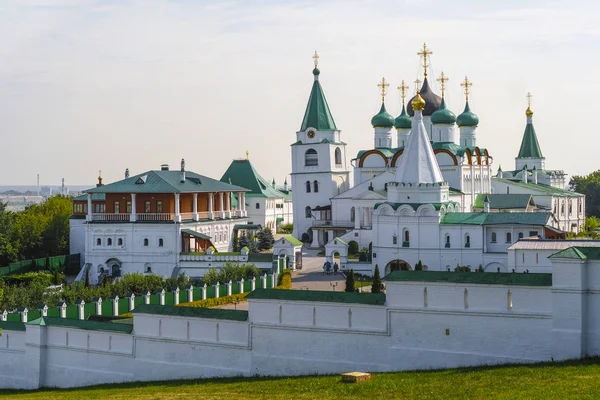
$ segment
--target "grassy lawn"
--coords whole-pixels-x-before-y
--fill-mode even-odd
[[[352,384],[341,383],[339,376],[306,377],[298,378],[265,378],[196,380],[113,385],[106,385],[74,390],[49,390],[32,392],[0,391],[0,399],[124,399],[128,400],[145,399],[317,399],[321,400],[362,398],[369,399],[570,399],[600,399],[600,358],[575,362],[481,368],[468,368],[439,371],[374,374],[371,382]]]
[[[356,280],[355,283],[355,288],[367,287],[371,287],[373,282],[371,281],[360,281]]]

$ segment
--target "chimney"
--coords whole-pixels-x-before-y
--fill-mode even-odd
[[[126,168],[124,178],[125,176],[125,180],[126,179],[130,177],[130,173],[128,168]]]
[[[161,171],[169,171],[169,165],[167,164],[161,164]]]
[[[180,182],[182,183],[185,182],[186,178],[185,167],[185,161],[182,157],[181,162],[180,178]]]
[[[528,183],[528,172],[526,166],[524,166],[522,172],[522,182],[524,183]]]
[[[287,178],[286,176],[284,183],[284,187],[283,188],[286,192],[288,189],[288,187]]]
[[[484,202],[483,212],[485,213],[489,213],[490,211],[490,204],[489,197],[486,193],[483,200]]]
[[[538,184],[538,171],[536,167],[534,165],[532,172],[533,178],[533,182],[534,184]]]

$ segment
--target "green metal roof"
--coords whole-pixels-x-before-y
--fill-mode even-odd
[[[447,108],[444,97],[442,100],[439,109],[434,112],[431,116],[431,122],[434,124],[454,124],[456,121],[456,116],[452,111]]]
[[[35,325],[50,326],[69,327],[77,329],[99,331],[117,332],[130,334],[133,329],[133,325],[119,323],[117,324],[110,322],[103,322],[84,320],[70,319],[50,317],[41,317],[32,321],[28,322],[28,324]]]
[[[484,208],[484,197],[487,196],[489,200],[491,209],[526,209],[533,200],[531,194],[477,194],[473,208]]]
[[[318,79],[319,72],[317,69],[314,73],[316,77],[314,81],[301,127],[299,131],[304,131],[310,127],[323,131],[324,130],[335,130],[337,129],[322,89]]]
[[[92,196],[92,201],[105,201],[106,197],[106,193],[93,193]],[[86,195],[85,193],[80,195],[73,198],[73,201],[87,201],[87,193]]]
[[[543,194],[558,196],[567,196],[580,197],[585,195],[573,191],[557,188],[549,185],[538,183],[539,184],[529,183],[525,183],[518,179],[510,179],[498,178],[492,177],[492,179],[502,183],[509,184],[528,189],[529,190],[540,192]]]
[[[19,322],[0,321],[0,329],[2,330],[15,331],[26,331],[25,324],[21,322]]]
[[[551,214],[547,212],[515,212],[513,213],[499,212],[486,213],[482,212],[468,212],[466,213],[448,213],[443,215],[440,221],[441,225],[522,225],[545,226],[550,218]]]
[[[529,274],[521,273],[470,272],[427,271],[395,271],[383,278],[385,281],[396,282],[406,281],[415,282],[442,282],[453,283],[476,284],[498,285],[519,286],[552,286],[552,273],[533,273]]]
[[[385,294],[358,293],[354,292],[340,292],[326,291],[304,290],[267,289],[266,289],[256,289],[247,296],[247,299],[267,299],[272,300],[295,301],[325,302],[344,303],[352,303],[374,305],[384,305],[386,300]]]
[[[246,188],[251,191],[245,195],[248,197],[255,197],[282,198],[286,197],[286,194],[279,191],[270,184],[257,173],[249,159],[243,159],[241,160],[233,160],[220,180],[222,182],[229,183]]]
[[[273,260],[273,253],[249,253],[248,256],[248,262],[272,262]]]
[[[456,122],[459,127],[475,127],[478,125],[479,121],[478,117],[471,111],[469,105],[468,100],[465,105],[464,111],[457,117]]]
[[[582,247],[574,246],[558,252],[550,256],[549,258],[564,258],[585,260],[588,259],[596,260],[600,260],[600,247]]]
[[[412,125],[412,121],[406,112],[404,104],[403,103],[402,111],[400,115],[395,119],[395,123],[394,124],[397,129],[411,129]]]
[[[540,146],[532,122],[528,122],[526,126],[518,156],[518,158],[543,158]]]
[[[161,170],[159,171],[149,171],[109,184],[87,190],[86,193],[187,193],[210,192],[227,191],[244,192],[249,191],[242,187],[228,184],[187,170],[185,182],[180,182],[180,171],[172,170],[167,171]]]
[[[241,310],[233,310],[209,308],[187,306],[183,305],[177,306],[172,306],[152,304],[144,304],[136,307],[133,311],[134,314],[152,314],[198,318],[217,319],[240,321],[248,321],[248,312]]]
[[[294,246],[302,246],[303,244],[302,242],[293,236],[291,235],[286,235],[281,238],[284,239]]]
[[[394,154],[400,149],[381,148],[378,148],[374,149],[360,150],[357,154],[356,158],[360,158],[365,153],[372,150],[377,150],[384,154],[385,157],[390,158],[394,156]]]
[[[374,116],[371,120],[372,127],[383,127],[388,128],[394,126],[394,117],[388,113],[385,107],[385,103],[382,103],[379,113]]]
[[[184,233],[188,234],[196,238],[208,240],[212,239],[211,238],[211,237],[205,234],[191,230],[192,229],[182,229],[181,232]]]
[[[467,149],[453,142],[436,142],[432,144],[432,148],[434,151],[442,149],[450,151],[453,154],[462,157]]]

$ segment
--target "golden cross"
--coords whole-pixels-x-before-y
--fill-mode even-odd
[[[444,94],[446,85],[444,84],[450,79],[446,77],[443,71],[442,70],[440,78],[436,79],[439,83],[440,81],[442,98],[444,98]]]
[[[526,96],[527,98],[528,104],[528,108],[530,108],[531,104],[531,98],[532,96],[530,92],[528,92]]]
[[[426,79],[427,75],[427,69],[428,65],[427,60],[427,56],[432,54],[432,51],[428,50],[426,44],[427,43],[424,43],[423,48],[423,50],[417,53],[418,55],[423,56],[424,78],[425,77]]]
[[[387,88],[389,85],[389,84],[385,79],[383,76],[381,82],[376,85],[381,88],[382,103],[383,102],[386,94]]]
[[[415,93],[417,93],[420,89],[420,85],[422,82],[421,80],[417,78],[414,82],[415,84]]]
[[[250,159],[249,158],[249,152],[247,149],[245,153],[246,153],[246,160]]]
[[[405,91],[410,88],[408,87],[410,86],[406,85],[404,80],[402,80],[401,83],[401,85],[396,88],[401,91],[402,104],[404,105],[405,101]]]
[[[317,68],[318,66],[318,62],[319,56],[316,50],[315,51],[315,52],[312,58],[313,58],[314,62],[314,67]]]
[[[464,92],[466,97],[466,101],[468,101],[469,97],[470,89],[469,89],[472,85],[472,84],[468,79],[465,75],[465,77],[464,82],[460,85],[464,87]]]
[[[103,177],[102,176],[102,171],[100,170],[98,171],[99,175],[99,178]]]

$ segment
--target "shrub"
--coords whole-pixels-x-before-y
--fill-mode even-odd
[[[351,269],[347,274],[346,278],[345,287],[345,292],[355,292],[355,278],[354,271]]]
[[[372,286],[371,289],[371,293],[382,293],[383,291],[383,284],[381,280],[379,268],[377,264],[376,264],[374,273]]]
[[[258,233],[258,242],[257,246],[258,250],[267,250],[273,248],[274,238],[273,239],[273,234],[270,228],[266,227]]]
[[[230,262],[227,262],[224,266],[218,269],[214,268],[209,269],[208,274],[207,272],[201,280],[208,285],[213,285],[218,282],[224,284],[230,281],[230,280],[235,282],[243,279],[247,280],[253,277],[259,278],[261,274],[260,269],[253,264],[242,264]]]
[[[280,224],[278,227],[278,233],[285,234],[291,234],[293,231],[293,224]]]
[[[417,271],[423,271],[423,265],[420,259],[417,264],[415,266],[414,270]]]
[[[349,255],[355,255],[357,254],[359,250],[359,246],[357,242],[355,241],[350,241],[348,245],[348,251]]]
[[[290,269],[286,268],[287,269],[284,269],[283,273],[278,276],[278,284],[277,288],[280,289],[291,289],[292,281],[292,273]]]
[[[176,306],[186,307],[207,308],[219,306],[236,303],[237,302],[246,301],[246,296],[250,293],[245,293],[241,294],[234,294],[230,296],[194,301],[195,302],[181,303]]]
[[[457,265],[457,267],[453,270],[456,272],[471,272],[471,270],[470,266],[461,266]]]

